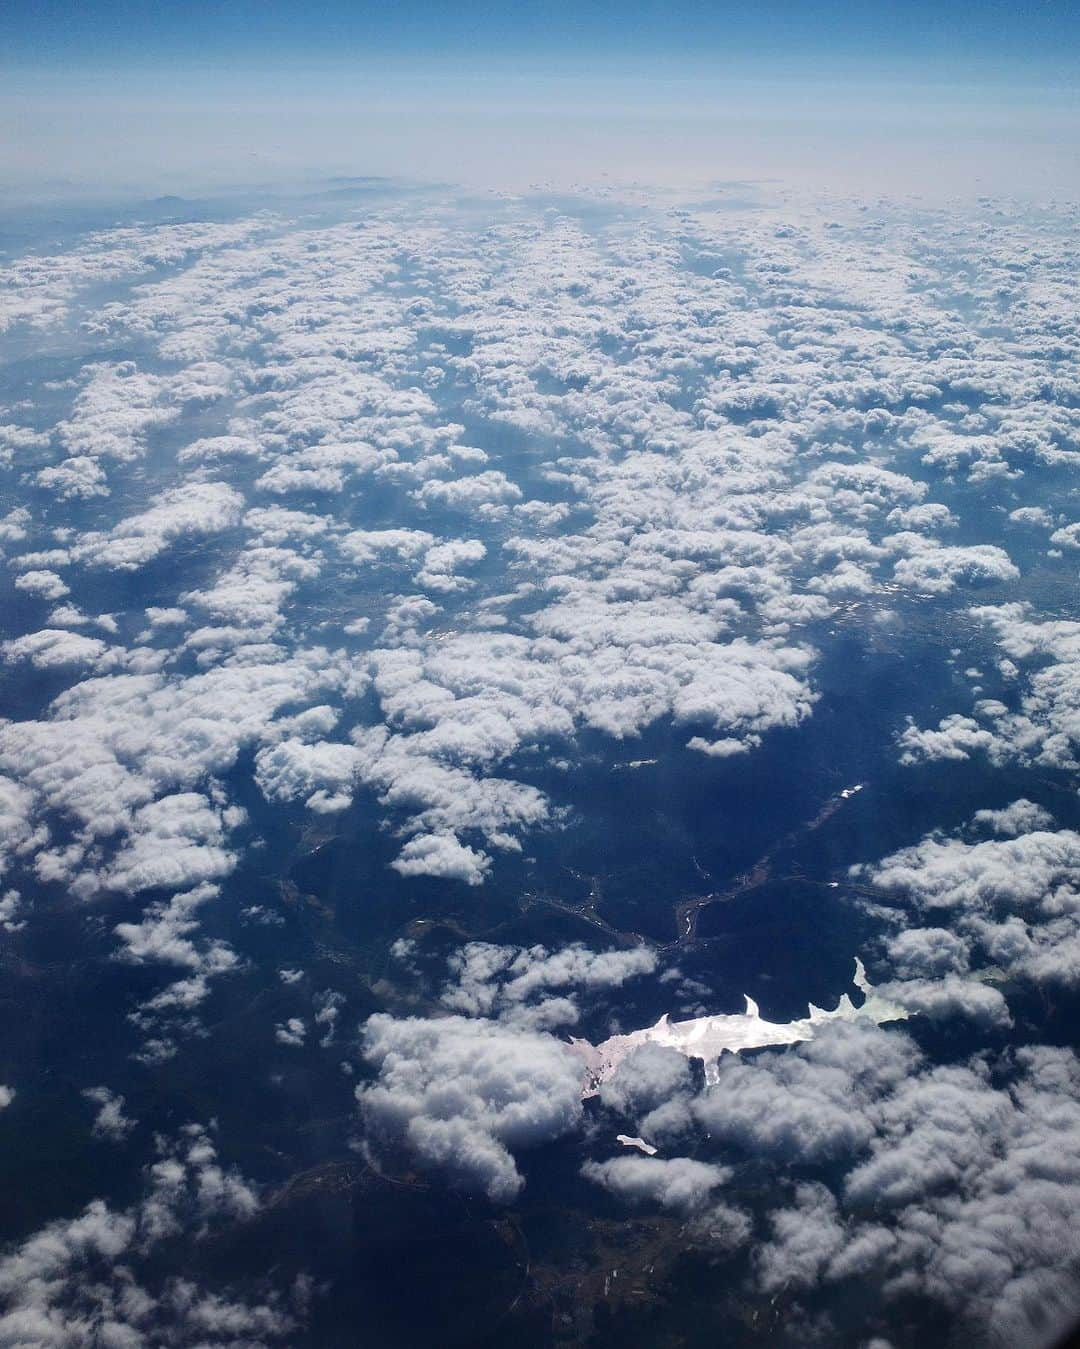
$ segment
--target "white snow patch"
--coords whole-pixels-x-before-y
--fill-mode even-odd
[[[634,1148],[649,1156],[657,1155],[657,1148],[639,1137],[622,1134],[616,1135],[616,1141],[625,1147]]]
[[[909,1014],[903,1007],[877,995],[867,978],[862,962],[856,957],[853,984],[865,994],[863,1006],[856,1008],[847,993],[842,995],[835,1010],[827,1011],[810,1004],[807,1017],[787,1023],[772,1023],[763,1018],[755,1001],[747,995],[745,1014],[722,1014],[673,1023],[665,1013],[654,1026],[612,1037],[596,1046],[585,1040],[571,1037],[570,1048],[582,1058],[588,1072],[582,1098],[596,1095],[600,1085],[634,1049],[651,1041],[704,1062],[706,1083],[718,1081],[717,1060],[725,1050],[735,1052],[773,1045],[793,1044],[813,1038],[819,1026],[835,1020],[868,1020],[876,1024],[907,1019]]]

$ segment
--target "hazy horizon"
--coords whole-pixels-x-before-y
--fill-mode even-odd
[[[565,187],[600,176],[670,185],[736,178],[778,178],[802,186],[940,197],[985,192],[1052,197],[1077,186],[1077,56],[1080,18],[1074,5],[1045,3],[1025,13],[1004,4],[862,6],[838,1],[811,7],[680,4],[515,5],[508,10],[475,1],[462,6],[326,5],[313,15],[297,2],[263,6],[202,3],[165,14],[122,3],[96,3],[67,14],[59,6],[14,7],[0,59],[3,141],[0,182],[17,199],[86,194],[199,193],[243,186],[290,187],[334,174],[374,174],[518,190],[538,179]]]

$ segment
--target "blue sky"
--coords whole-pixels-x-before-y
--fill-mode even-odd
[[[1053,0],[1043,3],[856,3],[852,0],[745,3],[640,0],[495,4],[485,0],[318,4],[209,0],[150,6],[126,0],[16,2],[7,6],[0,60],[1,184],[9,190],[199,190],[235,183],[309,180],[325,173],[386,173],[519,187],[532,178],[574,180],[599,175],[696,179],[764,176],[869,188],[1061,191],[1075,181],[1080,6]]]
[[[329,0],[314,7],[294,0],[190,0],[185,4],[148,5],[130,0],[94,0],[74,6],[67,0],[17,2],[5,7],[4,64],[79,70],[102,63],[121,69],[134,65],[292,62],[372,58],[457,60],[463,57],[612,61],[675,56],[695,62],[746,60],[847,63],[874,68],[932,65],[975,74],[981,68],[1014,78],[1072,69],[1080,34],[1080,7],[1060,0],[1037,2],[897,0],[760,0],[756,3],[731,3],[724,0],[556,0],[495,3],[490,0],[398,0],[398,4]]]

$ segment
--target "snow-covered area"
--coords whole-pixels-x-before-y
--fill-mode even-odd
[[[907,1019],[909,1014],[903,1007],[878,995],[870,983],[861,960],[856,958],[853,984],[865,995],[861,1006],[856,1007],[847,993],[842,995],[835,1009],[827,1011],[810,1004],[807,1017],[784,1023],[773,1023],[762,1017],[756,1002],[747,995],[745,1013],[712,1015],[674,1023],[666,1013],[653,1026],[612,1037],[595,1046],[586,1040],[571,1037],[570,1047],[583,1059],[587,1075],[582,1097],[591,1097],[632,1051],[645,1044],[655,1043],[704,1062],[707,1083],[718,1081],[717,1060],[724,1051],[737,1052],[775,1045],[791,1044],[812,1039],[820,1026],[829,1022],[866,1020],[876,1024]]]
[[[654,1156],[657,1152],[657,1148],[639,1137],[622,1134],[616,1135],[616,1141],[626,1148],[636,1149],[648,1156]]]

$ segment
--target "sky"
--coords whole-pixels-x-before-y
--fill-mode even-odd
[[[601,177],[699,183],[713,179],[774,178],[815,186],[920,193],[999,191],[1051,195],[1077,185],[1079,10],[1068,3],[806,3],[568,3],[333,3],[208,3],[153,7],[107,0],[78,5],[17,2],[7,8],[0,60],[1,182],[13,196],[221,191],[232,187],[302,185],[327,174],[373,174],[523,189],[537,179],[567,186]]]
[[[1037,79],[1054,64],[1066,71],[1080,28],[1076,7],[1057,0],[1021,4],[990,0],[955,3],[909,0],[868,5],[854,0],[821,0],[797,5],[774,0],[748,5],[681,0],[585,0],[532,0],[512,5],[476,0],[450,5],[434,0],[414,0],[392,5],[334,0],[314,7],[291,0],[270,2],[202,0],[180,6],[154,6],[105,0],[74,6],[49,0],[8,8],[7,63],[72,71],[98,67],[253,64],[376,58],[459,60],[463,57],[515,61],[543,56],[559,64],[666,56],[723,64],[728,59],[866,64],[870,69],[907,62],[954,67],[998,67],[1015,75],[1027,68]]]

